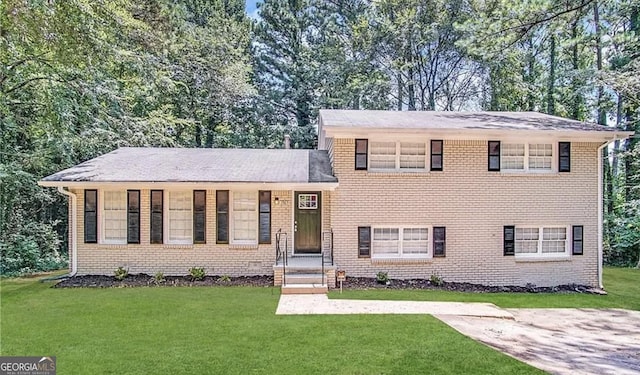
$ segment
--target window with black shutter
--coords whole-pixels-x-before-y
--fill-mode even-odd
[[[150,244],[163,244],[163,190],[152,190],[150,200],[151,207],[150,228]]]
[[[193,240],[194,244],[202,244],[206,243],[206,190],[194,190],[193,193]]]
[[[271,191],[259,191],[259,244],[271,244]]]
[[[572,254],[575,255],[582,255],[583,253],[583,226],[581,225],[576,225],[572,227]]]
[[[134,244],[140,244],[140,190],[127,190],[127,243]]]
[[[358,227],[358,256],[361,257],[367,257],[367,258],[371,256],[371,227]]]
[[[217,234],[216,243],[221,244],[225,244],[229,243],[229,190],[217,190],[216,193],[216,214]]]
[[[430,167],[431,171],[443,171],[443,140],[432,140],[430,150],[431,155],[430,162]]]
[[[446,227],[433,227],[433,257],[445,257],[446,249]]]
[[[355,139],[355,170],[367,170],[368,160],[367,161],[368,155],[367,157],[368,151],[368,139]]]
[[[570,142],[559,142],[559,172],[570,172],[570,164],[571,146]]]
[[[504,256],[510,256],[515,255],[515,226],[504,226],[503,233],[503,240],[504,244],[503,246]]]
[[[97,190],[84,190],[84,243],[97,243]]]
[[[488,141],[488,171],[500,171],[500,141]]]

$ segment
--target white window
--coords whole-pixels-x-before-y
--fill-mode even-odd
[[[568,248],[567,227],[515,227],[515,255],[523,257],[542,257],[565,256],[569,256]]]
[[[253,191],[244,192],[240,191],[233,192],[232,213],[232,243],[239,244],[253,244],[257,243],[258,227],[258,215],[257,192]]]
[[[424,170],[426,165],[426,143],[406,142],[370,142],[369,169],[376,170],[416,171]]]
[[[307,210],[318,209],[318,194],[299,194],[298,197],[298,208],[301,209]]]
[[[412,228],[389,227],[385,228],[373,228],[372,244],[372,256],[379,258],[399,258],[403,257],[412,258],[424,258],[429,256],[428,228]]]
[[[169,244],[192,244],[192,238],[193,230],[192,223],[193,219],[192,206],[192,191],[168,191],[168,226],[167,231]]]
[[[127,241],[127,208],[126,191],[103,191],[103,205],[102,214],[103,222],[102,231],[103,243],[110,244],[125,244]]]
[[[503,143],[501,146],[501,169],[508,171],[551,171],[553,166],[553,144],[523,144]]]

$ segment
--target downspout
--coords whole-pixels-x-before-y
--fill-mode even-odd
[[[71,214],[69,218],[70,223],[71,239],[71,272],[66,277],[72,277],[76,275],[77,271],[77,232],[78,234],[77,225],[77,195],[65,189],[62,185],[57,188],[59,192],[69,197],[71,204]]]

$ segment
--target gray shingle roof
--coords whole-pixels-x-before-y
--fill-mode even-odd
[[[332,171],[327,152],[315,150],[273,149],[214,149],[192,148],[122,148],[46,177],[41,181],[132,182],[249,182],[274,183],[307,183],[338,182]]]
[[[493,130],[497,129],[514,130],[548,130],[614,132],[621,130],[610,127],[563,118],[535,112],[462,112],[440,111],[394,111],[372,110],[320,110],[320,115],[323,127],[376,129],[464,129]]]

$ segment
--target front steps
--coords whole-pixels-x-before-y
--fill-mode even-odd
[[[274,286],[281,286],[281,294],[326,294],[329,288],[335,288],[335,266],[329,266],[325,265],[323,275],[323,268],[318,262],[309,258],[300,260],[300,259],[291,258],[287,266],[277,265],[274,266]]]
[[[286,285],[281,285],[281,294],[325,294],[329,291],[327,285],[317,284],[291,284],[287,283]]]

